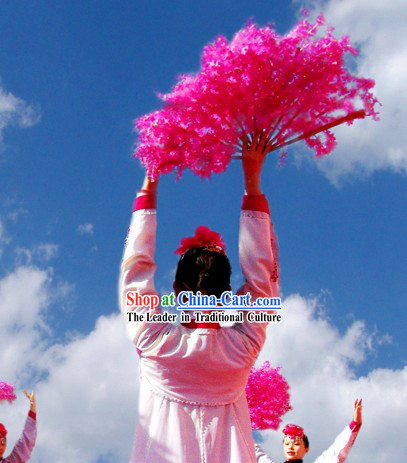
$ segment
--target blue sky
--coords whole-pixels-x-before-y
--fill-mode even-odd
[[[134,195],[142,180],[144,171],[131,155],[136,136],[132,131],[132,120],[161,106],[154,92],[169,92],[178,73],[198,71],[201,48],[221,33],[230,38],[252,16],[261,26],[272,21],[280,34],[286,32],[297,22],[300,3],[281,1],[86,1],[54,2],[42,0],[1,1],[0,8],[0,91],[14,95],[19,101],[9,119],[0,99],[0,221],[0,279],[5,279],[22,267],[46,271],[49,299],[44,319],[50,331],[42,338],[47,345],[65,344],[76,336],[88,336],[100,316],[116,313],[118,270]],[[312,161],[312,153],[301,143],[291,149],[285,166],[279,168],[276,155],[268,160],[263,176],[263,190],[268,197],[279,240],[283,297],[295,294],[311,299],[317,296],[323,315],[333,329],[344,335],[351,324],[362,319],[371,342],[363,362],[356,362],[352,373],[361,376],[379,368],[401,370],[406,366],[407,348],[405,340],[407,287],[405,282],[407,255],[407,194],[405,137],[400,133],[405,112],[396,113],[397,88],[393,94],[369,59],[371,49],[362,25],[355,29],[355,41],[362,49],[360,73],[381,80],[377,94],[383,103],[382,122],[358,122],[353,130],[338,130],[338,148],[326,162]],[[157,288],[169,290],[176,257],[173,252],[181,237],[191,234],[197,225],[205,224],[222,233],[226,241],[234,272],[238,276],[237,235],[242,188],[241,166],[235,160],[226,173],[204,182],[187,172],[178,183],[172,174],[161,179],[159,190],[159,226],[157,250]],[[325,11],[339,31],[347,32],[347,23],[333,2],[310,2],[311,10]],[[11,375],[18,385],[28,371],[14,370]],[[30,120],[22,123],[23,111]]]

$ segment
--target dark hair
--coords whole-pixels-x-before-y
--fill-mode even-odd
[[[222,252],[211,251],[205,248],[191,248],[182,255],[178,263],[175,278],[176,283],[186,290],[189,288],[194,292],[200,291],[202,294],[219,296],[225,291],[230,290],[230,284],[231,268],[230,263],[226,255]]]

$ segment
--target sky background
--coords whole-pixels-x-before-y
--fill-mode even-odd
[[[262,187],[268,198],[279,240],[284,319],[280,326],[271,326],[260,360],[283,366],[282,372],[290,383],[293,409],[283,420],[304,425],[311,441],[310,462],[325,448],[351,419],[354,398],[364,397],[365,423],[348,461],[403,462],[407,447],[404,437],[407,394],[406,300],[407,228],[407,139],[404,129],[407,123],[407,39],[404,32],[407,10],[404,0],[253,1],[232,0],[212,1],[92,1],[0,0],[0,379],[14,383],[18,389],[35,388],[38,396],[39,439],[31,460],[35,463],[98,462],[127,462],[137,415],[137,356],[125,334],[117,307],[118,271],[133,199],[145,173],[131,154],[137,137],[132,130],[133,119],[161,107],[155,93],[170,91],[178,74],[198,71],[202,47],[221,33],[229,39],[252,17],[260,26],[272,22],[280,35],[289,31],[298,20],[301,7],[308,6],[312,17],[322,11],[340,36],[347,33],[359,50],[355,73],[376,79],[375,93],[381,102],[380,122],[358,121],[351,127],[337,128],[338,148],[324,160],[316,160],[304,143],[290,148],[285,166],[280,168],[277,155],[270,156],[264,169]],[[226,172],[205,182],[187,172],[178,183],[172,174],[160,180],[158,206],[157,289],[169,292],[176,263],[175,251],[181,237],[191,235],[197,225],[206,224],[224,235],[232,265],[235,287],[241,282],[237,253],[239,210],[243,188],[240,162],[234,160]],[[9,449],[20,434],[28,406],[22,392],[13,406],[0,405],[0,419],[10,429]],[[262,432],[263,446],[278,462],[283,460],[279,432]]]

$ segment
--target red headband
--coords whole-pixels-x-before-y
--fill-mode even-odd
[[[299,426],[292,424],[288,424],[282,431],[284,435],[291,437],[303,437],[304,435],[304,429]]]
[[[195,236],[191,237],[186,237],[181,240],[181,244],[174,253],[178,255],[182,255],[192,248],[207,248],[207,250],[225,253],[226,247],[222,238],[220,234],[211,230],[205,226],[198,226],[195,232]]]
[[[3,424],[0,423],[0,437],[4,437],[2,438],[6,437],[7,433],[7,431]]]

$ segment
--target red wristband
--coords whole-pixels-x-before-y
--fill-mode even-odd
[[[133,208],[133,212],[143,209],[156,209],[156,198],[155,194],[151,193],[147,194],[144,194],[139,196],[135,198]]]
[[[260,194],[262,195],[245,195],[243,196],[242,205],[242,210],[247,210],[265,212],[269,214],[270,214],[268,202],[265,196],[266,195]]]

